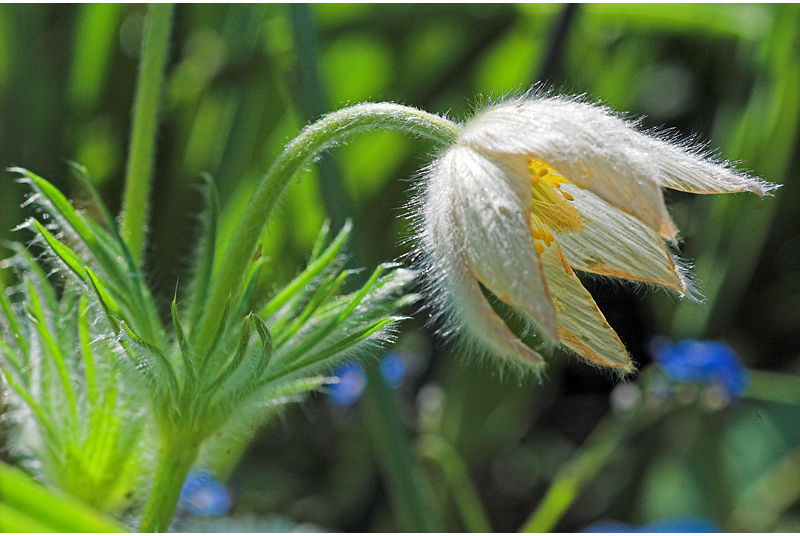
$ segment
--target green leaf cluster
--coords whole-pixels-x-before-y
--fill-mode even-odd
[[[5,532],[125,532],[123,527],[85,504],[70,497],[45,490],[21,470],[0,462],[0,531]]]
[[[155,422],[159,445],[184,446],[192,453],[216,430],[215,445],[250,439],[242,431],[265,418],[270,409],[332,381],[324,375],[339,360],[363,356],[366,351],[390,339],[398,309],[417,300],[418,295],[406,293],[415,273],[392,265],[380,265],[359,289],[344,293],[353,270],[346,270],[344,248],[353,226],[348,222],[331,241],[327,223],[322,229],[305,270],[270,298],[262,279],[267,260],[257,253],[249,262],[238,285],[234,282],[210,344],[197,345],[197,333],[214,273],[218,212],[217,194],[212,179],[205,177],[206,209],[188,295],[179,302],[177,289],[165,322],[112,217],[104,207],[84,169],[74,165],[74,171],[96,204],[99,222],[78,211],[51,183],[27,170],[17,169],[34,194],[28,199],[41,213],[21,226],[35,234],[31,243],[44,249],[42,264],[20,246],[13,263],[20,281],[12,298],[3,294],[2,375],[16,396],[20,412],[33,414],[36,440],[29,450],[41,463],[47,480],[98,507],[111,511],[134,487],[153,451],[143,452],[152,441],[142,441],[148,422]],[[54,268],[50,278],[42,265]]]
[[[0,340],[0,374],[10,389],[16,408],[15,419],[20,421],[12,446],[20,455],[35,458],[45,479],[96,507],[108,511],[118,511],[130,503],[148,461],[143,448],[144,416],[139,399],[144,395],[138,385],[121,366],[118,356],[122,349],[112,332],[94,320],[100,313],[98,303],[73,282],[60,290],[61,296],[57,299],[57,290],[30,252],[18,246],[17,255],[6,264],[18,273],[20,282],[10,293],[0,293],[2,336]]]

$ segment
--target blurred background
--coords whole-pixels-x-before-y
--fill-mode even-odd
[[[682,138],[694,137],[763,179],[784,185],[769,199],[746,195],[704,197],[668,192],[666,198],[681,236],[681,254],[694,265],[705,304],[685,303],[664,292],[591,278],[584,282],[642,370],[652,362],[649,347],[654,338],[724,340],[750,371],[750,388],[742,399],[711,404],[699,389],[651,425],[627,437],[558,524],[557,530],[578,531],[603,518],[639,526],[652,521],[701,517],[726,530],[800,530],[798,455],[800,366],[800,197],[798,126],[800,118],[800,9],[796,4],[436,5],[319,4],[310,6],[185,4],[176,7],[158,143],[146,272],[154,290],[167,306],[178,278],[185,277],[202,204],[198,174],[208,172],[217,180],[224,209],[220,240],[230,235],[257,182],[283,147],[306,123],[326,112],[362,101],[395,101],[463,121],[482,103],[536,86],[595,99],[642,120],[645,127],[670,127]],[[541,500],[554,477],[603,419],[613,417],[612,393],[622,382],[563,354],[552,358],[543,383],[500,375],[491,365],[462,357],[424,326],[427,314],[407,311],[412,317],[381,361],[400,431],[433,501],[429,506],[439,530],[460,531],[476,527],[464,518],[464,489],[474,490],[492,530],[517,531]],[[68,171],[67,160],[86,165],[112,210],[119,211],[134,90],[146,5],[0,5],[0,165],[27,167],[85,204]],[[232,502],[230,530],[303,527],[342,531],[406,530],[412,527],[397,508],[375,419],[361,369],[339,371],[349,380],[282,412],[266,426],[226,483]],[[352,265],[371,268],[407,253],[410,228],[405,216],[413,179],[435,151],[431,144],[395,133],[368,133],[332,151],[296,179],[264,235],[262,254],[275,260],[264,283],[278,287],[301,270],[325,218],[337,229],[348,216],[355,224]],[[5,170],[0,179],[0,239],[26,240],[14,227],[26,216],[21,188]],[[447,446],[445,455],[430,446],[431,437]],[[11,253],[0,241],[0,260]]]

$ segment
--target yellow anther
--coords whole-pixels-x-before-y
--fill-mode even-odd
[[[560,256],[561,263],[567,275],[570,275],[571,270],[569,265],[562,251],[562,253]]]
[[[544,249],[544,247],[540,242],[536,241],[534,243],[538,254],[540,255],[543,253]]]
[[[559,232],[569,232],[576,231],[582,228],[582,222],[577,208],[569,202],[574,200],[573,196],[561,190],[562,184],[573,184],[543,162],[535,159],[529,159],[529,171],[531,183],[531,212],[533,217],[532,226],[532,235],[535,240],[543,241],[547,248],[553,240],[553,235],[549,232],[548,227]]]

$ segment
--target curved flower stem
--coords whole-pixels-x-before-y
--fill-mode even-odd
[[[173,516],[184,480],[188,472],[197,458],[200,442],[190,435],[182,437],[162,431],[159,435],[159,444],[154,478],[141,520],[139,532],[166,532]]]
[[[301,168],[316,154],[360,132],[382,129],[397,130],[416,136],[425,137],[442,144],[452,143],[456,138],[459,129],[455,123],[442,117],[409,107],[390,103],[365,103],[340,110],[327,115],[304,129],[294,140],[290,142],[261,181],[241,219],[213,281],[198,332],[192,336],[194,348],[205,348],[210,345],[218,328],[228,297],[237,293],[260,234],[279,198],[296,172]]]
[[[148,199],[149,195],[158,116],[162,91],[164,67],[166,63],[173,9],[173,4],[151,4],[148,9],[142,51],[142,56],[137,83],[131,137],[125,183],[120,232],[130,251],[134,261],[138,264],[141,259],[148,212]]]

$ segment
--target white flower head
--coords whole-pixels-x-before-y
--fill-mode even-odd
[[[486,299],[481,285],[523,317],[549,345],[560,344],[591,363],[628,372],[633,368],[626,350],[573,270],[661,285],[685,296],[690,292],[686,275],[666,246],[664,239],[675,242],[676,231],[663,201],[661,187],[697,193],[723,193],[749,191],[765,196],[774,186],[735,170],[727,163],[704,156],[699,149],[671,142],[640,131],[605,108],[570,98],[529,95],[487,107],[464,125],[457,140],[427,168],[422,184],[417,225],[418,256],[423,262],[435,313],[443,318],[447,332],[480,351],[538,371],[544,363],[542,357],[516,337]]]

